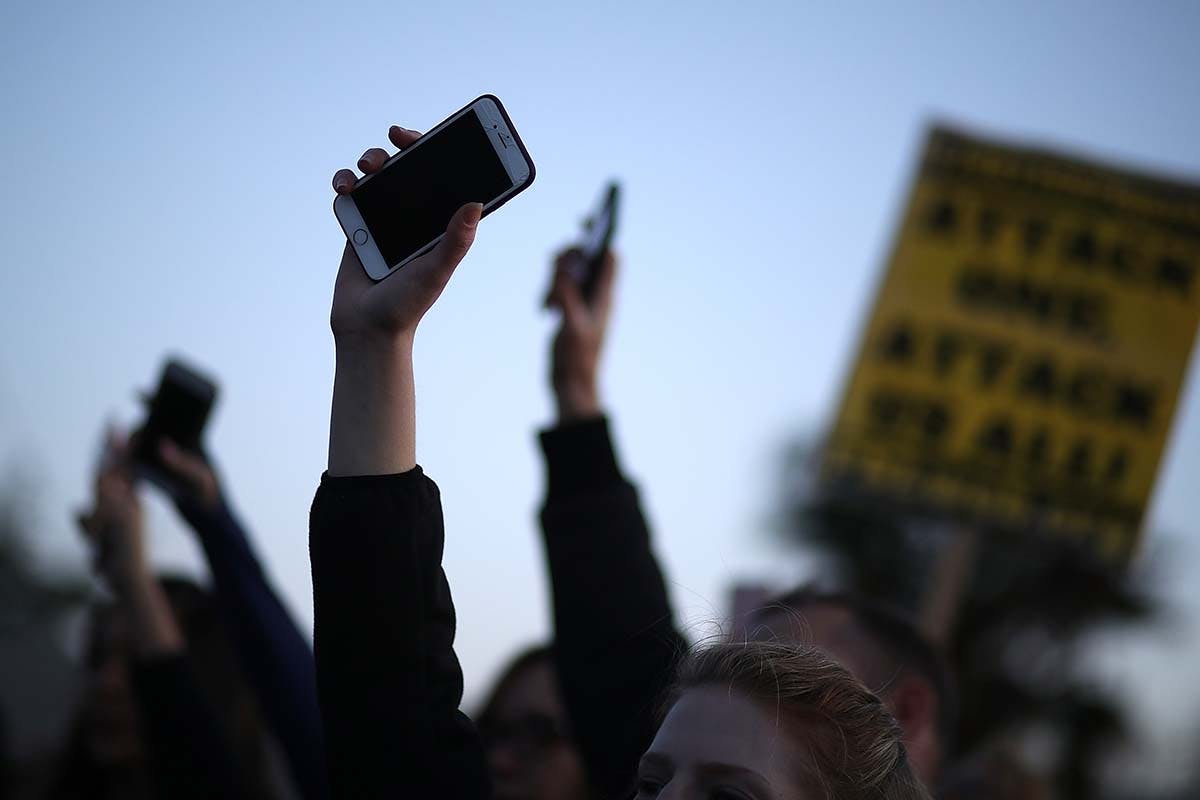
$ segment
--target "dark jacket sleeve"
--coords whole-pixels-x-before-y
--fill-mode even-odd
[[[442,569],[443,523],[438,488],[417,468],[399,475],[340,478],[323,477],[312,506],[310,521],[310,553],[313,575],[317,682],[332,791],[337,798],[446,797],[474,800],[491,796],[481,744],[471,722],[459,711],[463,676],[453,648],[455,616],[447,580]]]
[[[295,784],[305,800],[322,800],[329,796],[322,743],[321,720],[317,700],[313,655],[309,644],[270,585],[241,525],[225,501],[214,511],[183,502],[178,509],[194,529],[205,552],[212,574],[217,602],[225,626],[271,730],[281,746]]]
[[[626,797],[634,781],[638,762],[655,734],[659,702],[686,643],[675,625],[663,575],[651,548],[649,530],[634,487],[620,474],[605,418],[556,428],[540,435],[548,472],[548,491],[541,518],[553,595],[556,658],[565,705],[592,784],[606,797]]]
[[[143,728],[143,735],[156,797],[186,800],[214,798],[249,798],[250,794],[240,775],[230,744],[220,729],[195,679],[186,655],[178,654],[134,661],[132,668],[132,683]]]

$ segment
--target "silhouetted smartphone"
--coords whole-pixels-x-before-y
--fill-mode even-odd
[[[614,181],[608,184],[604,192],[600,206],[595,213],[586,220],[584,234],[579,246],[583,257],[573,275],[579,283],[585,299],[590,300],[594,294],[601,263],[615,236],[620,192],[618,183]]]
[[[148,478],[160,483],[168,483],[159,452],[163,439],[169,439],[182,449],[200,453],[201,439],[217,397],[217,385],[211,378],[173,358],[165,363],[156,392],[150,400],[146,422],[134,435],[133,457]]]
[[[530,185],[536,172],[532,161],[498,98],[485,94],[448,118],[391,158],[379,172],[363,177],[348,194],[338,195],[334,203],[335,215],[369,276],[378,281],[434,247],[443,237],[448,223],[460,207],[472,202],[482,203],[484,217]]]

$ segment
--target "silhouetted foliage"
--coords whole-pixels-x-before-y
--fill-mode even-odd
[[[36,526],[34,507],[35,494],[32,480],[10,469],[0,482],[0,632],[20,627],[49,625],[57,621],[62,614],[75,609],[87,601],[89,594],[87,582],[79,578],[46,575],[34,567],[30,545]]]

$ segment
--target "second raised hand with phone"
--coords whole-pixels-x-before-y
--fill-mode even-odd
[[[340,172],[334,188],[339,192],[333,208],[346,236],[368,275],[379,281],[437,245],[456,211],[470,203],[481,203],[483,217],[532,184],[535,172],[533,163],[498,98],[485,94],[414,141],[414,133],[397,127],[389,138],[402,150],[391,158],[379,147],[366,152],[357,166],[366,174],[356,184],[350,171]]]

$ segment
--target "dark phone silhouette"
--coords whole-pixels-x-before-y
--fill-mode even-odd
[[[159,454],[161,443],[167,438],[184,450],[201,452],[201,438],[217,397],[217,384],[208,377],[175,359],[171,359],[165,364],[156,393],[149,402],[149,409],[146,421],[134,435],[134,459],[150,478],[160,483],[164,481],[166,470]]]
[[[579,249],[583,256],[581,265],[574,276],[579,283],[585,299],[590,301],[594,294],[603,257],[610,247],[616,232],[620,193],[620,185],[615,181],[611,181],[607,186],[600,206],[596,213],[586,221],[584,237]]]

